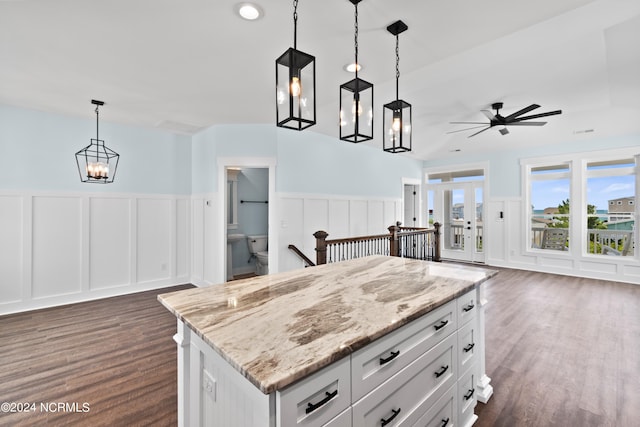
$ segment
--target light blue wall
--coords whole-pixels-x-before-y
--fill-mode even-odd
[[[402,177],[418,179],[421,175],[421,162],[405,156],[391,154],[364,144],[353,144],[310,131],[300,132],[278,128],[270,125],[234,125],[214,126],[194,136],[192,156],[194,193],[217,192],[217,157],[277,157],[276,176],[276,192],[310,193],[355,196],[400,198],[402,193],[401,181]]]
[[[522,150],[514,150],[497,153],[489,153],[484,155],[462,156],[451,159],[438,159],[424,162],[424,167],[428,168],[485,161],[489,162],[489,197],[500,198],[521,197],[521,174],[520,163],[521,159],[594,151],[607,150],[618,148],[635,147],[640,146],[640,134],[615,137],[580,141],[573,141],[560,144],[542,145]]]
[[[0,188],[10,190],[78,191],[178,194],[191,194],[190,164],[191,160],[191,138],[157,130],[109,123],[105,118],[109,115],[101,110],[100,121],[100,137],[108,147],[120,154],[120,160],[114,183],[107,185],[81,183],[74,154],[89,144],[91,139],[96,137],[95,118],[92,106],[87,104],[87,118],[77,118],[0,105]]]

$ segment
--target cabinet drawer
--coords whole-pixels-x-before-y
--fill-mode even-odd
[[[458,425],[462,427],[469,427],[479,418],[474,414],[474,410],[477,401],[476,396],[476,380],[477,382],[476,364],[469,369],[469,371],[463,375],[458,382]]]
[[[351,408],[347,408],[346,410],[336,417],[322,427],[351,427],[352,423],[351,424],[352,419]]]
[[[458,330],[458,373],[461,375],[465,373],[470,367],[476,363],[478,349],[477,340],[478,340],[476,322],[469,322]]]
[[[444,338],[456,330],[457,322],[455,301],[451,301],[416,320],[360,349],[352,354],[352,398],[354,402],[401,370]]]
[[[350,406],[351,400],[350,377],[350,358],[346,357],[306,378],[276,393],[276,411],[277,425],[281,427],[297,426],[314,427],[324,425]]]
[[[477,294],[475,289],[471,290],[457,299],[457,315],[458,325],[462,325],[471,320],[475,318],[477,310],[477,302],[476,298]]]
[[[353,427],[373,426],[380,427],[382,420],[387,420],[388,427],[410,426],[442,396],[444,392],[454,385],[457,377],[456,354],[456,334],[448,337],[359,401],[353,405]]]
[[[456,385],[454,385],[441,397],[435,405],[431,408],[412,425],[415,427],[451,427],[455,425],[456,405]]]

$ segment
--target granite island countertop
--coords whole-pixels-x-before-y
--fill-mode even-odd
[[[265,394],[281,389],[356,351],[369,343],[467,292],[494,275],[498,271],[475,267],[438,263],[385,256],[370,256],[362,258],[287,272],[257,277],[159,295],[159,301],[189,327],[237,370]]]

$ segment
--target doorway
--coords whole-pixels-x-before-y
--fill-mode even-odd
[[[475,170],[450,174],[429,175],[428,195],[429,211],[429,222],[439,222],[441,226],[441,254],[442,258],[460,261],[484,263],[486,243],[484,229],[484,177],[482,171]]]
[[[274,158],[218,158],[218,169],[217,220],[217,238],[215,238],[218,256],[212,261],[215,266],[215,276],[214,283],[222,283],[233,277],[234,264],[236,264],[235,272],[242,273],[237,263],[232,260],[236,254],[236,261],[240,261],[244,258],[245,265],[249,257],[246,236],[255,233],[263,234],[264,224],[260,225],[261,221],[266,221],[267,244],[269,248],[278,249],[278,234],[274,226],[277,222],[276,214],[277,210],[277,200],[275,196],[275,168],[276,162]],[[266,171],[261,180],[268,179],[268,194],[265,199],[264,194],[255,195],[243,193],[242,189],[237,187],[237,180],[235,190],[233,183],[235,174],[237,179],[242,170],[251,171]],[[269,250],[268,255],[268,273],[274,273],[278,271],[278,250]],[[250,216],[244,218],[242,206],[248,207],[244,212]],[[229,170],[238,170],[230,175]],[[250,184],[250,191],[255,191]],[[262,228],[256,229],[257,224]]]

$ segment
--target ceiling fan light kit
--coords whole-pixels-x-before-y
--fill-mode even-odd
[[[286,50],[276,61],[276,126],[300,131],[316,124],[315,67],[315,56],[297,50],[297,10],[298,0],[293,0],[294,10],[293,16],[294,24],[294,46]]]
[[[396,39],[396,98],[393,102],[388,103],[383,106],[383,150],[392,153],[409,152],[412,148],[412,110],[411,104],[399,99],[399,79],[400,75],[399,66],[399,34],[407,30],[409,28],[403,21],[399,20],[388,26],[387,29]]]
[[[358,69],[356,66],[354,79],[341,85],[340,90],[339,133],[340,140],[356,143],[367,141],[373,139],[373,84],[359,78],[358,75]],[[355,6],[354,25],[355,30],[354,41],[355,59],[354,63],[358,65],[358,4],[362,0],[348,0]]]
[[[497,102],[492,104],[491,108],[496,111],[494,113],[489,110],[480,110],[489,120],[489,122],[449,122],[452,124],[473,124],[474,126],[449,132],[447,133],[453,133],[466,131],[474,129],[484,128],[468,136],[470,138],[479,134],[495,126],[499,126],[499,132],[503,135],[509,134],[508,126],[544,126],[547,122],[529,120],[561,114],[563,110],[558,110],[525,116],[524,115],[540,107],[538,104],[532,104],[509,115],[505,116],[501,115],[500,111],[503,107],[503,102]]]

